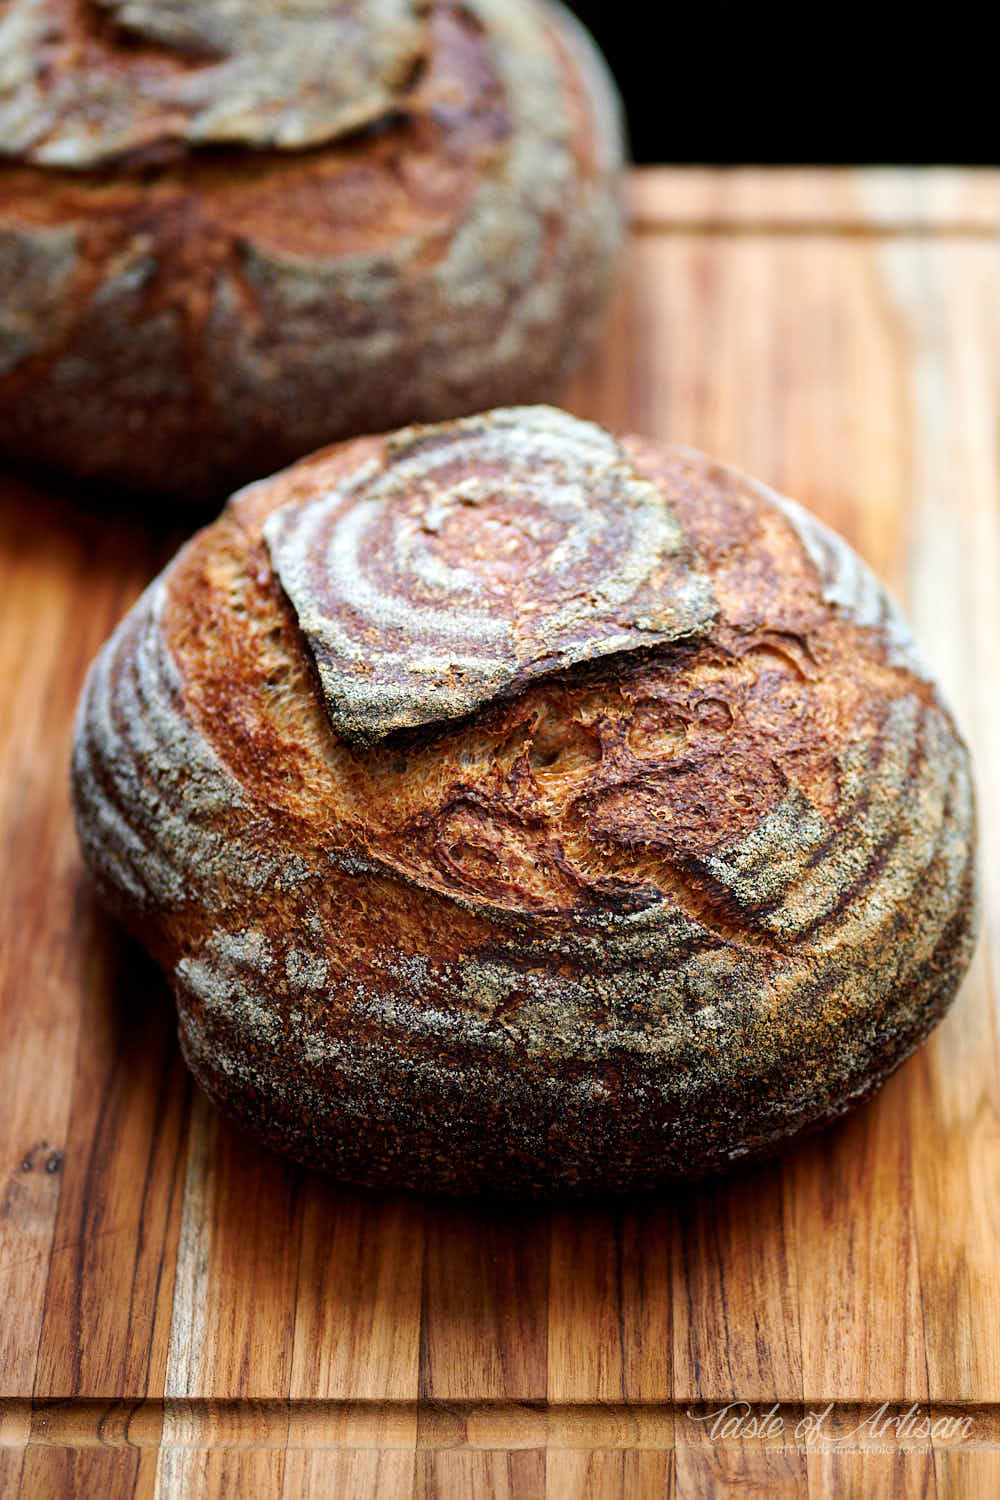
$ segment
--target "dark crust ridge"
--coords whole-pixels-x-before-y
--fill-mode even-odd
[[[633,467],[664,496],[717,607],[703,635],[569,666],[455,720],[352,747],[332,729],[294,613],[274,573],[263,533],[268,517],[386,462],[386,439],[372,437],[321,453],[235,497],[221,518],[187,545],[103,649],[82,699],[74,747],[74,800],[84,855],[118,909],[164,967],[176,991],[184,1055],[207,1093],[272,1147],[358,1183],[522,1195],[644,1190],[763,1156],[856,1106],[917,1046],[950,1003],[972,954],[977,922],[974,800],[967,752],[890,599],[845,544],[780,496],[694,453],[621,438]]]
[[[158,135],[88,167],[38,163],[23,152],[0,160],[0,453],[23,464],[69,473],[83,479],[204,504],[328,441],[415,420],[434,420],[511,401],[548,398],[558,392],[599,331],[621,236],[619,189],[622,141],[617,102],[599,55],[568,12],[532,0],[436,0],[419,13],[420,53],[416,66],[390,70],[391,98],[328,141],[298,145],[225,140],[193,144]],[[65,8],[64,34],[109,53],[108,67],[158,69],[142,52],[90,37],[91,0]]]

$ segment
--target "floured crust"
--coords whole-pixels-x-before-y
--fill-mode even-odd
[[[7,117],[0,166],[0,451],[85,476],[196,500],[222,497],[229,488],[336,437],[556,392],[594,338],[622,232],[617,192],[622,137],[613,90],[593,45],[567,13],[534,0],[471,0],[471,4],[331,0],[324,13],[338,67],[325,66],[321,35],[308,47],[315,3],[254,5],[251,26],[230,5],[99,5],[90,0],[18,0],[0,24],[22,37],[0,57],[0,122]],[[208,100],[208,117],[233,125],[219,135],[168,105],[176,93],[198,102],[211,78],[245,75],[275,91],[255,112]],[[221,34],[206,50],[163,39],[174,25]],[[286,60],[261,71],[252,61],[258,43]],[[163,109],[123,123],[114,109],[143,110],[150,99]],[[273,27],[299,41],[272,47]],[[336,37],[345,26],[354,43],[339,48]],[[332,111],[327,128],[308,121]]]
[[[307,503],[282,509],[265,522],[264,534],[274,572],[294,609],[322,685],[327,715],[338,736],[355,745],[370,745],[397,731],[466,715],[493,699],[576,663],[700,635],[715,613],[709,580],[697,568],[678,522],[656,488],[637,473],[620,444],[600,428],[549,408],[520,407],[444,425],[433,432],[410,428],[389,439],[381,458]]]
[[[411,0],[168,0],[8,0],[0,22],[0,154],[44,166],[91,170],[113,164],[128,154],[153,148],[176,155],[207,144],[296,149],[323,144],[376,122],[397,104],[400,87],[427,55],[425,6]]]
[[[236,496],[219,521],[188,544],[98,658],[81,705],[73,764],[82,846],[105,891],[173,978],[187,1060],[210,1094],[273,1145],[357,1181],[524,1192],[644,1187],[762,1153],[851,1106],[904,1058],[949,1003],[970,955],[975,922],[973,797],[967,753],[889,598],[847,546],[799,509],[699,455],[622,438],[630,468],[662,496],[714,604],[685,636],[557,667],[526,684],[504,682],[464,717],[402,729],[364,745],[339,736],[266,538],[273,521],[392,465],[392,445],[371,438],[320,454]],[[517,413],[486,415],[492,446],[517,450]],[[392,584],[405,594],[407,561]],[[547,419],[535,408],[522,429]]]

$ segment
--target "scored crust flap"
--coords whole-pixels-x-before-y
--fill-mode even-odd
[[[717,613],[709,580],[695,565],[689,544],[666,499],[636,472],[617,440],[593,425],[543,407],[494,412],[426,432],[415,428],[391,439],[384,454],[323,495],[277,511],[263,527],[275,571],[294,608],[319,674],[329,719],[338,734],[356,745],[370,744],[393,731],[460,716],[556,670],[604,656],[703,635]]]
[[[173,141],[189,146],[227,144],[288,150],[317,146],[374,123],[394,107],[397,93],[426,52],[425,5],[418,0],[288,0],[277,6],[250,0],[87,0],[76,26],[68,26],[54,0],[12,0],[0,23],[0,154],[54,167],[96,168],[132,150]]]

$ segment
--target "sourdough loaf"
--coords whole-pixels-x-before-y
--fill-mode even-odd
[[[598,326],[620,236],[617,176],[622,154],[617,102],[600,56],[568,11],[539,0],[178,0],[11,0],[0,11],[0,453],[88,477],[190,499],[222,498],[233,487],[334,439],[556,393]]]
[[[762,1154],[843,1112],[880,1084],[944,1012],[968,963],[975,921],[973,796],[967,752],[893,602],[850,547],[794,503],[695,452],[610,433],[551,408],[510,409],[331,448],[235,495],[219,520],[191,540],[127,616],[92,668],[80,705],[73,760],[74,804],[83,851],[105,897],[163,965],[176,992],[184,1054],[208,1094],[271,1146],[358,1182],[519,1193],[648,1187]]]

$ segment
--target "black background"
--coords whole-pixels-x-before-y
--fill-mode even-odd
[[[866,12],[809,8],[785,11],[619,3],[573,0],[571,7],[590,30],[607,58],[626,103],[633,158],[639,162],[694,163],[790,163],[985,164],[997,161],[1000,125],[1000,88],[988,65],[996,45],[985,28],[986,10],[937,7],[933,12],[872,7]]]

